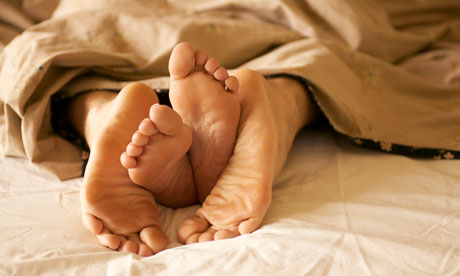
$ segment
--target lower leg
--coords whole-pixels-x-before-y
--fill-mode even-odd
[[[96,133],[102,124],[106,117],[101,115],[108,113],[117,95],[117,93],[102,91],[94,91],[92,92],[84,93],[76,96],[68,105],[66,109],[68,112],[65,116],[68,123],[75,128],[79,135],[84,138],[90,149]]]
[[[274,78],[266,79],[267,83],[272,86],[274,91],[278,94],[277,96],[284,99],[279,101],[279,104],[283,106],[284,112],[286,119],[292,123],[291,127],[294,132],[298,131],[303,127],[315,121],[319,114],[319,111],[314,102],[314,101],[304,86],[297,80],[287,77],[278,77]]]
[[[314,122],[320,113],[314,101],[304,86],[297,80],[287,77],[278,77],[265,80],[267,86],[268,86],[272,89],[266,89],[267,96],[270,100],[271,104],[271,109],[277,117],[283,120],[287,126],[286,137],[282,140],[286,147],[281,155],[285,157],[289,152],[295,137],[302,128]],[[278,163],[277,173],[281,168],[285,161]],[[281,128],[278,132],[282,132]]]

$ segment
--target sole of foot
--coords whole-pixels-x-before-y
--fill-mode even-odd
[[[151,192],[131,180],[126,169],[120,164],[120,156],[142,120],[148,116],[150,107],[159,101],[156,95],[149,87],[140,83],[133,83],[122,89],[112,101],[104,103],[99,109],[90,113],[87,120],[91,127],[94,139],[90,145],[91,152],[87,166],[80,195],[82,210],[82,217],[85,227],[96,236],[100,244],[113,250],[134,253],[144,256],[148,256],[163,250],[167,244],[167,238],[158,223],[158,214],[156,204]]]
[[[150,108],[149,117],[144,119],[139,125],[138,129],[134,134],[124,153],[121,156],[121,164],[128,169],[130,179],[135,183],[145,188],[153,193],[159,202],[170,207],[177,208],[193,205],[198,203],[192,169],[187,154],[192,142],[192,136],[191,131],[182,121],[181,117],[173,110],[169,107],[164,105],[155,104]]]
[[[286,108],[294,108],[283,104],[285,100],[282,93],[269,84],[260,73],[248,70],[242,70],[235,72],[240,82],[239,96],[241,104],[241,117],[239,122],[238,135],[233,154],[216,185],[195,215],[185,220],[180,226],[178,232],[178,240],[185,244],[231,238],[254,231],[259,228],[268,209],[271,201],[272,184],[275,178],[280,172],[295,136],[295,132],[288,127],[289,123],[286,119],[286,113],[291,113]]]
[[[229,76],[227,71],[215,58],[208,58],[208,54],[202,50],[194,51],[190,43],[180,43],[173,50],[169,61],[170,81],[170,100],[175,111],[179,113],[183,120],[192,130],[193,140],[190,150],[190,155],[199,201],[203,202],[217,182],[229,159],[233,152],[240,113],[240,105],[238,97],[239,82],[235,76]]]

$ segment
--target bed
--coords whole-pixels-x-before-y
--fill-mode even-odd
[[[460,102],[460,5],[457,0],[429,1],[407,0],[278,0],[222,1],[74,0],[0,0],[0,242],[0,275],[460,275]],[[198,210],[198,205],[176,210],[160,206],[160,222],[169,239],[167,249],[150,257],[112,251],[99,245],[96,238],[82,226],[79,194],[81,183],[82,149],[56,133],[50,106],[56,96],[71,97],[79,93],[95,90],[117,91],[129,82],[142,80],[154,89],[168,88],[167,63],[171,49],[180,41],[190,41],[195,48],[205,49],[229,69],[247,67],[268,74],[287,74],[303,81],[327,119],[321,124],[303,129],[297,137],[283,170],[274,183],[272,203],[260,229],[233,239],[186,245],[179,244],[176,234],[179,224]]]
[[[169,238],[168,249],[153,256],[144,258],[128,253],[114,252],[98,245],[97,240],[83,228],[80,217],[79,192],[82,178],[62,182],[22,159],[3,157],[0,162],[0,199],[1,221],[0,274],[5,275],[459,275],[460,269],[460,161],[432,160],[416,159],[359,148],[338,138],[327,128],[304,129],[296,140],[285,167],[275,183],[272,204],[261,228],[253,233],[233,239],[182,246],[176,239],[176,230],[181,221],[196,210],[197,206],[176,210],[160,207],[160,221]]]

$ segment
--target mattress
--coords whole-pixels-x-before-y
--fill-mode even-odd
[[[98,245],[96,238],[83,228],[80,217],[79,189],[83,178],[61,181],[23,159],[0,157],[0,275],[460,275],[460,160],[422,160],[358,148],[339,139],[330,130],[323,128],[310,128],[302,131],[296,139],[286,164],[274,185],[272,203],[261,228],[255,232],[232,239],[183,246],[177,241],[176,232],[181,221],[195,212],[198,206],[175,210],[160,206],[160,222],[169,239],[169,248],[153,256],[144,258],[133,254],[112,251]]]

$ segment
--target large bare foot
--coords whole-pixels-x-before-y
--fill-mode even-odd
[[[121,157],[121,162],[124,167],[128,169],[130,179],[135,183],[142,186],[152,192],[160,203],[175,208],[183,207],[195,204],[198,202],[194,180],[193,173],[187,153],[192,143],[192,135],[190,129],[183,123],[181,118],[175,111],[168,107],[163,105],[154,104],[150,109],[149,117],[144,119],[140,124],[130,143]]]
[[[149,87],[139,83],[127,85],[119,94],[112,94],[104,97],[113,97],[88,113],[86,121],[85,133],[91,152],[86,170],[80,195],[81,199],[83,223],[98,239],[101,244],[114,250],[136,253],[146,257],[164,249],[167,244],[167,238],[158,224],[157,207],[151,192],[144,188],[132,182],[127,171],[120,163],[120,156],[142,120],[148,116],[150,107],[159,100],[156,95]]]
[[[226,69],[222,67],[216,59],[208,57],[207,52],[200,50],[194,51],[189,43],[180,43],[174,49],[169,60],[170,82],[170,99],[174,110],[178,112],[187,126],[191,127],[193,138],[190,154],[199,201],[203,202],[217,181],[233,152],[240,113],[240,105],[237,93],[239,84],[237,78],[228,75]]]
[[[181,242],[188,244],[198,242],[230,238],[243,234],[252,232],[260,226],[270,204],[273,180],[280,172],[298,130],[312,119],[312,107],[302,86],[294,81],[284,79],[267,81],[259,73],[248,70],[242,70],[235,73],[240,82],[241,117],[239,122],[238,135],[233,155],[213,190],[195,216],[186,219],[180,226],[178,232],[178,237]]]

